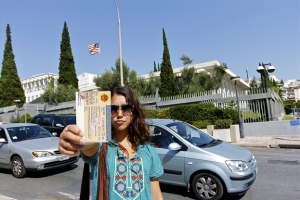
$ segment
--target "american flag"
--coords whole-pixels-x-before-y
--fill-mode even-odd
[[[91,56],[97,53],[101,54],[100,53],[100,48],[99,43],[92,43],[94,44],[90,44],[88,45],[89,51]]]

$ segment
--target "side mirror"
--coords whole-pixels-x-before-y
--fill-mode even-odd
[[[168,146],[168,149],[171,150],[176,151],[181,149],[181,147],[178,143],[174,142],[172,144],[171,142]]]
[[[4,138],[0,138],[0,143],[7,143],[6,139]]]
[[[52,132],[52,134],[53,136],[57,137],[57,133],[56,132]]]

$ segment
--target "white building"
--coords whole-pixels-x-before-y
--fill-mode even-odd
[[[32,75],[34,76],[21,80],[21,83],[24,90],[26,99],[26,103],[28,103],[38,98],[43,94],[45,89],[46,89],[52,78],[54,79],[55,85],[57,85],[58,76],[57,74],[49,73],[41,73],[43,74]],[[78,82],[79,90],[88,90],[97,88],[94,82],[93,81],[96,76],[98,75],[89,73],[84,72],[86,73],[81,74],[76,78],[78,78]]]
[[[283,98],[286,100],[293,100],[297,101],[300,100],[300,80],[299,80],[291,79],[293,80],[289,80],[285,81],[283,86],[282,89]]]
[[[21,83],[24,90],[26,99],[26,103],[28,103],[38,98],[42,95],[44,91],[47,87],[50,82],[51,78],[54,78],[56,84],[58,77],[58,75],[57,74],[49,73],[41,73],[43,74],[32,75],[34,76],[21,80]]]
[[[94,78],[98,77],[98,75],[85,72],[83,73],[77,77],[78,79],[78,86],[80,91],[88,90],[92,90],[97,88],[97,87],[94,82]]]
[[[218,61],[215,60],[196,64],[192,64],[188,66],[184,66],[177,68],[173,68],[173,72],[176,77],[180,77],[182,71],[185,67],[190,68],[194,67],[195,71],[195,73],[205,72],[205,73],[209,74],[213,73],[215,65],[219,66],[222,64]],[[238,75],[234,73],[228,69],[225,69],[226,73],[223,78],[221,87],[220,89],[225,96],[234,94],[235,92],[235,87],[234,83],[230,79],[230,78]],[[239,92],[242,92],[249,89],[249,84],[246,82],[241,78],[237,83],[237,88]],[[147,74],[139,76],[145,78],[146,80],[150,78],[152,74]],[[156,77],[156,76],[160,76],[160,71],[156,72],[153,72],[153,76]]]

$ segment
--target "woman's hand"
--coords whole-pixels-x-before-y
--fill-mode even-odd
[[[60,139],[58,148],[61,153],[64,154],[72,156],[78,154],[80,149],[86,156],[92,156],[97,152],[98,144],[100,143],[85,143],[84,139],[83,138],[84,134],[83,133],[77,125],[68,125],[63,131],[60,135]]]
[[[83,138],[83,134],[79,127],[75,125],[68,125],[68,126],[64,128],[64,129],[60,135],[60,139],[58,148],[61,153],[64,154],[72,156],[72,155],[76,155],[80,152],[78,151],[82,149],[86,146],[84,146],[85,143]]]

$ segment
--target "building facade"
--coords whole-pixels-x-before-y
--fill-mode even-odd
[[[95,85],[94,80],[97,76],[98,78],[98,75],[90,73],[85,72],[77,76],[78,80],[78,86],[80,91],[88,90],[92,90],[97,88],[96,83]]]
[[[220,62],[216,60],[212,60],[214,61],[210,61],[196,64],[192,64],[190,65],[177,68],[174,68],[173,71],[175,77],[180,77],[183,69],[186,67],[189,68],[194,68],[196,73],[205,72],[203,73],[212,74],[214,71],[214,66],[221,66]],[[226,97],[235,94],[235,83],[229,79],[232,77],[237,76],[237,75],[230,70],[229,69],[225,69],[226,74],[225,74],[223,78],[221,88],[218,90],[221,90],[225,98]],[[237,89],[240,94],[244,93],[245,91],[249,89],[249,84],[241,78],[241,79],[237,81]],[[155,76],[160,76],[160,71],[156,72],[151,73],[153,74],[147,74],[139,76],[142,77],[147,80],[152,76],[157,77]]]
[[[28,103],[38,98],[42,95],[44,91],[47,87],[53,77],[55,84],[56,84],[58,77],[58,75],[57,74],[49,73],[41,73],[43,74],[32,75],[34,76],[21,80],[21,82],[22,86],[25,93],[26,101],[26,103]]]
[[[296,80],[295,79],[291,80],[287,80],[286,83],[285,81],[282,88],[283,99],[287,100],[291,100],[298,101],[300,100],[300,80]]]
[[[48,73],[41,73],[43,74],[32,75],[34,76],[21,80],[21,83],[24,90],[26,99],[26,103],[29,103],[40,97],[48,86],[52,78],[54,79],[54,83],[56,87],[57,83],[58,77],[58,74]],[[97,74],[86,73],[86,72],[79,75],[78,76],[78,84],[79,90],[88,90],[97,88],[94,82],[93,81],[96,76],[97,78]]]

